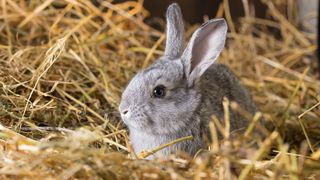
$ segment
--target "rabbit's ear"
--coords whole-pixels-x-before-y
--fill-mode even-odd
[[[168,7],[166,14],[167,24],[167,35],[165,51],[165,56],[167,56],[173,58],[177,58],[181,56],[183,50],[184,38],[184,27],[183,20],[180,8],[178,4],[174,3]]]
[[[181,59],[184,66],[185,71],[189,86],[192,86],[196,80],[200,78],[203,73],[215,62],[223,49],[224,48],[227,31],[227,25],[224,19],[214,19],[205,23],[199,28],[195,31],[191,38],[191,39],[182,55]]]

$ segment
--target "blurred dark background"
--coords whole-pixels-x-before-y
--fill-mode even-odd
[[[144,7],[151,12],[151,16],[154,17],[164,18],[165,16],[166,9],[171,3],[175,2],[179,4],[182,10],[184,16],[184,20],[191,24],[199,23],[203,23],[203,17],[206,16],[213,19],[216,15],[220,6],[224,0],[144,0]],[[241,0],[235,0],[233,1],[229,1],[230,9],[232,17],[236,19],[235,20],[244,15],[243,5]],[[251,0],[250,3],[253,3],[257,17],[265,17],[266,13],[266,8],[261,2],[257,0],[253,1]]]

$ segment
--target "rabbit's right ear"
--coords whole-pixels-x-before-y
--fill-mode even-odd
[[[181,10],[178,4],[174,3],[168,7],[166,14],[167,24],[167,35],[165,51],[165,56],[167,56],[173,58],[177,58],[181,56],[183,50],[184,38],[184,27],[182,15]]]
[[[205,23],[198,29],[193,34],[181,58],[184,68],[188,83],[189,86],[193,86],[195,82],[197,82],[205,71],[216,61],[224,47],[227,33],[227,22],[223,19],[212,19]]]

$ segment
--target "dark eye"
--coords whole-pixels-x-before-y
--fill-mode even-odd
[[[161,85],[159,85],[155,87],[153,91],[153,96],[157,98],[161,98],[165,96],[165,86]]]

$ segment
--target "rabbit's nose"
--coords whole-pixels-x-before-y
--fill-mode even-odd
[[[128,116],[130,112],[130,110],[126,104],[122,103],[121,103],[119,107],[119,111],[121,114],[121,116]]]
[[[123,113],[121,114],[126,115],[128,112],[128,110],[125,110],[121,112]]]

